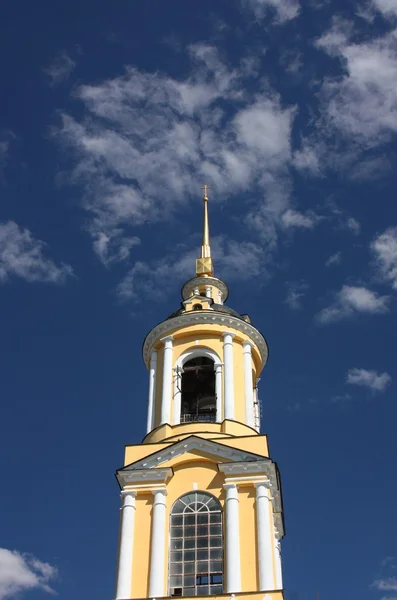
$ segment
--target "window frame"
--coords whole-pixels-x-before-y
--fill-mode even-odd
[[[223,512],[222,507],[218,499],[206,491],[194,490],[179,497],[174,503],[170,512],[169,531],[168,592],[170,597],[187,596],[208,596],[223,593],[224,587],[224,553]]]

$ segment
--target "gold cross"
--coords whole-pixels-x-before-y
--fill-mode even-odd
[[[205,184],[202,188],[204,191],[204,200],[208,200],[207,190],[210,189],[208,185]]]

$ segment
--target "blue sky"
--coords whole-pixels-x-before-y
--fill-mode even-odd
[[[113,596],[120,496],[113,474],[123,461],[123,444],[139,442],[144,435],[148,377],[141,358],[141,344],[149,329],[179,307],[181,283],[193,275],[202,222],[201,185],[210,184],[211,233],[216,274],[230,284],[229,306],[248,314],[270,343],[270,359],[261,379],[262,426],[282,473],[287,534],[282,546],[286,600],[332,599],[389,600],[397,598],[395,437],[397,242],[396,167],[397,137],[397,1],[263,0],[204,0],[200,3],[133,0],[106,1],[14,0],[0,6],[1,81],[0,110],[0,234],[1,396],[0,600],[18,597],[42,600],[54,591],[60,600],[109,599]]]

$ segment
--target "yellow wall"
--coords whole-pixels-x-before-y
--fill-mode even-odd
[[[167,506],[166,531],[169,531],[169,515],[174,503],[180,496],[193,491],[207,491],[215,496],[224,508],[225,496],[223,487],[224,481],[224,474],[218,471],[216,463],[206,459],[201,459],[193,454],[183,455],[183,461],[179,456],[168,464],[173,467],[174,474],[167,484]],[[239,485],[240,544],[241,548],[241,559],[242,591],[251,592],[257,589],[258,584],[255,518],[255,489],[253,484]],[[152,493],[138,492],[136,503],[135,534],[135,547],[133,559],[133,569],[132,598],[143,598],[148,596],[150,544],[150,528],[153,499]],[[164,587],[168,590],[168,535],[166,536],[165,561],[166,565]]]
[[[216,436],[211,436],[210,441],[218,442],[226,446],[250,452],[267,457],[269,456],[268,448],[267,435],[257,435],[250,436],[244,436],[233,438],[220,438]],[[131,445],[125,447],[125,455],[124,466],[129,465],[162,450],[173,443],[175,443],[175,440],[167,440],[166,443],[143,444]],[[168,461],[159,466],[165,467],[171,466]],[[182,454],[179,458],[183,461],[186,454]]]
[[[181,355],[190,350],[205,348],[209,349],[217,354],[223,363],[223,342],[222,333],[226,329],[218,324],[200,324],[198,325],[191,325],[169,333],[174,336],[173,365],[177,362]],[[246,334],[232,328],[227,329],[236,334],[233,343],[234,377],[235,403],[235,420],[244,423],[245,419],[244,380],[243,342],[250,339]],[[157,365],[154,428],[160,425],[163,370],[163,343],[158,341],[154,346],[158,350]],[[261,370],[262,364],[258,348],[254,346],[252,353],[252,368],[254,376],[253,381],[254,385],[257,377]],[[171,383],[171,399],[174,395],[174,381]],[[171,402],[171,425],[173,421],[173,402]]]

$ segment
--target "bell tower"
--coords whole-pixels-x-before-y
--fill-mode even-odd
[[[260,433],[261,416],[256,383],[268,357],[266,338],[252,325],[250,318],[227,306],[228,286],[214,275],[210,244],[208,210],[208,187],[204,186],[204,229],[200,256],[196,262],[196,275],[183,285],[181,307],[149,332],[143,344],[143,358],[149,371],[147,429],[142,443],[126,447],[124,466],[116,472],[122,498],[116,592],[116,600],[174,597],[237,595],[254,600],[283,600],[280,549],[280,540],[284,534],[281,490],[278,468],[269,456],[267,436]]]

